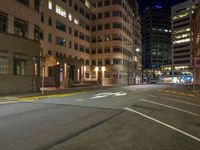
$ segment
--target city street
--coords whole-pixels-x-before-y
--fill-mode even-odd
[[[24,102],[4,104],[0,104],[0,150],[44,150],[48,149],[55,150],[118,150],[191,150],[199,150],[200,146],[200,102],[199,97],[195,95],[182,86],[176,85],[158,85],[138,85],[127,87],[119,87],[102,90],[88,91],[66,95],[55,95],[51,97],[23,98]]]

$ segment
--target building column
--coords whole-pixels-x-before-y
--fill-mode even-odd
[[[12,33],[13,35],[14,31],[14,17],[9,15],[8,16],[8,33]]]

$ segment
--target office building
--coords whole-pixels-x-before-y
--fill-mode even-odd
[[[43,50],[45,69],[45,80],[49,81],[49,83],[55,83],[56,81],[57,86],[66,88],[74,83],[84,81],[96,81],[104,85],[109,84],[134,84],[136,81],[136,77],[141,75],[140,67],[138,62],[141,61],[139,54],[141,50],[140,45],[135,46],[134,38],[139,40],[136,36],[140,36],[140,30],[136,35],[133,30],[135,23],[134,24],[136,18],[139,23],[138,14],[134,13],[136,10],[129,4],[127,0],[94,0],[90,1],[86,0],[48,0],[43,3],[41,19],[42,38],[41,42]],[[136,50],[139,52],[135,55]],[[136,75],[137,68],[138,70]]]
[[[173,80],[175,82],[183,83],[188,82],[192,82],[193,78],[193,61],[192,50],[193,32],[191,28],[192,26],[192,16],[195,12],[197,8],[199,1],[200,0],[189,0],[187,1],[179,4],[172,7],[172,60]]]
[[[0,0],[0,61],[0,94],[21,93],[39,91],[39,61],[40,53],[42,50],[40,46],[39,40],[40,28],[40,14],[38,11],[39,3],[36,1],[16,0]]]
[[[136,0],[129,3],[128,0],[9,0],[5,1],[1,1],[0,10],[0,37],[4,43],[0,45],[0,76],[1,82],[0,91],[5,90],[9,93],[13,93],[37,91],[39,86],[39,75],[41,75],[44,86],[48,87],[67,88],[75,83],[86,82],[88,81],[103,84],[130,84],[141,83],[141,50],[140,18],[138,14],[138,4]],[[5,88],[2,86],[10,86]]]
[[[142,52],[143,64],[143,69],[144,71],[148,69],[150,71],[159,69],[161,65],[163,65],[170,64],[171,60],[171,22],[170,24],[171,16],[170,9],[165,8],[160,5],[155,4],[153,4],[149,6],[141,13],[142,39],[142,46],[143,54]]]
[[[193,50],[192,55],[193,53],[193,58],[194,64],[193,63],[194,78],[194,84],[196,85],[200,85],[200,6],[198,6],[198,8],[194,14],[193,17],[192,23],[193,39],[193,44],[192,46]]]

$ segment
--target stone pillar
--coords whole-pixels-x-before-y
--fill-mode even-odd
[[[14,17],[9,15],[8,16],[8,33],[12,33],[13,35],[14,31]]]

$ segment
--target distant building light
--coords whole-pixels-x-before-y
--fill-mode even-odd
[[[162,6],[160,5],[156,5],[155,8],[162,9]]]

